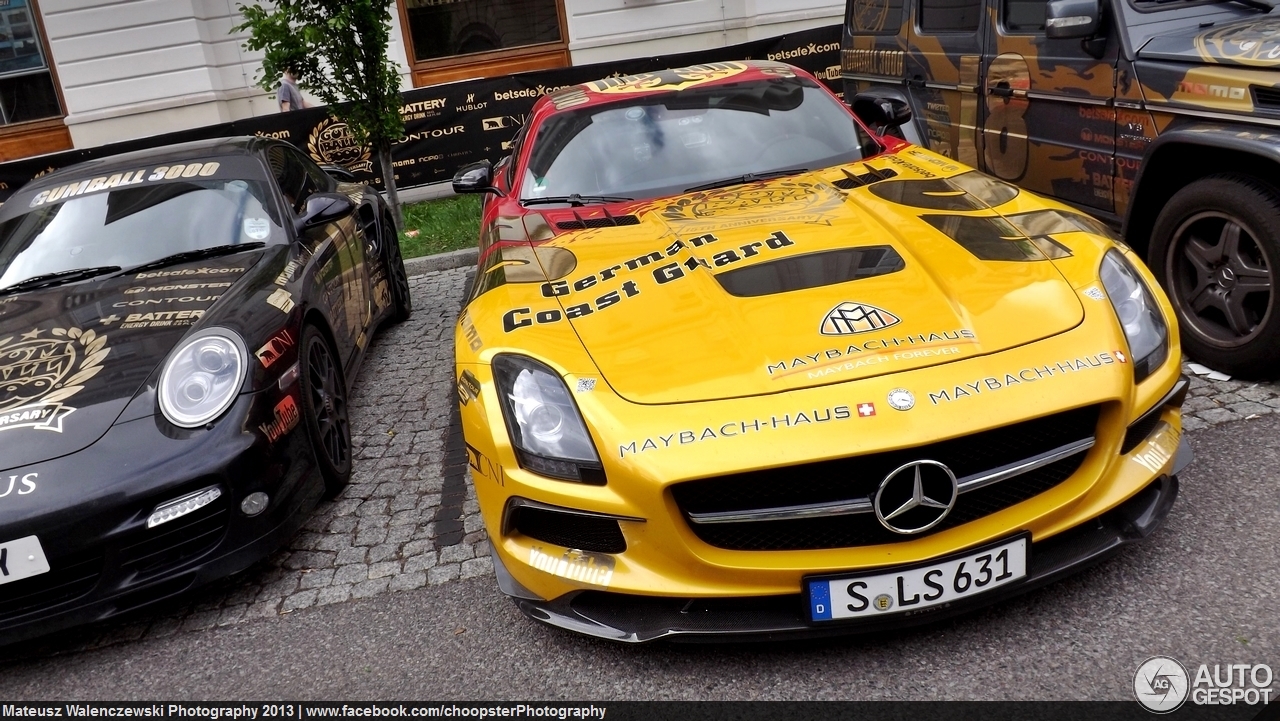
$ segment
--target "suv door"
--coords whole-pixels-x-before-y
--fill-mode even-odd
[[[1105,211],[1113,210],[1112,186],[1115,145],[1114,91],[1118,44],[1112,38],[1101,42],[1047,38],[1044,31],[1046,0],[990,0],[997,5],[985,67],[983,90],[983,168],[992,175],[1066,202]]]
[[[906,83],[924,120],[925,142],[929,148],[970,165],[977,165],[978,98],[980,64],[989,23],[984,22],[984,0],[917,0],[912,3],[914,16],[909,31],[909,50],[906,61]]]

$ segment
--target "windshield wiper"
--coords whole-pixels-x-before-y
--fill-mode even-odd
[[[139,265],[129,269],[124,273],[131,273],[143,271],[198,259],[210,258],[263,247],[266,243],[260,242],[252,242],[240,244],[222,245],[197,250],[181,252]]]
[[[15,292],[63,284],[115,272],[120,270],[120,266],[102,266],[61,271],[34,276],[12,285],[0,289],[0,294]]]
[[[739,176],[724,179],[695,186],[685,189],[686,193],[712,189],[787,176],[807,172],[807,168],[795,168],[785,170],[771,171],[763,173],[749,173]]]
[[[576,193],[566,196],[552,196],[524,199],[520,200],[521,205],[563,203],[578,207],[589,204],[620,202],[633,200],[633,198],[620,196],[590,195],[581,195]]]

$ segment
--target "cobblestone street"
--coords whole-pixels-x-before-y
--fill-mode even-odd
[[[98,627],[80,642],[70,642],[66,634],[46,642],[63,652],[234,624],[307,608],[493,574],[487,541],[461,451],[447,453],[451,424],[456,397],[452,373],[452,331],[471,268],[460,268],[411,277],[415,311],[410,321],[379,332],[353,390],[351,421],[356,461],[351,484],[335,501],[323,504],[286,548],[239,576],[226,579],[191,595],[183,604],[141,614],[137,619]],[[1212,380],[1193,375],[1183,423],[1188,431],[1280,412],[1280,384]]]

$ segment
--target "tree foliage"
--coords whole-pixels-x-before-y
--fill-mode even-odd
[[[403,135],[399,71],[387,54],[391,29],[391,0],[275,0],[274,6],[238,5],[246,21],[231,32],[250,32],[244,48],[265,53],[258,84],[266,90],[274,90],[283,71],[291,68],[299,86],[322,100],[334,116],[346,124],[356,143],[371,145],[376,150],[398,223],[400,216],[390,159],[391,144]]]

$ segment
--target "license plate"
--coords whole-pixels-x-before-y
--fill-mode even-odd
[[[881,616],[890,613],[916,611],[976,595],[1019,580],[1026,576],[1028,537],[1023,536],[1001,544],[908,569],[868,575],[852,575],[808,580],[809,612],[814,622]]]
[[[0,585],[49,572],[50,568],[38,538],[33,535],[16,540],[0,543]]]

